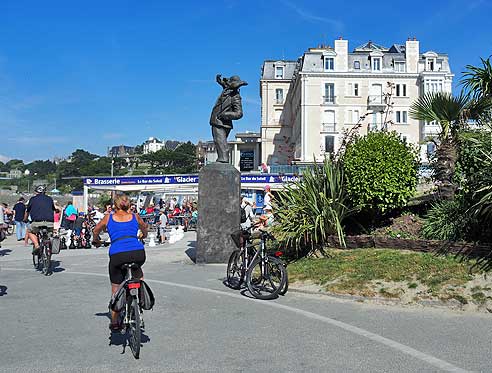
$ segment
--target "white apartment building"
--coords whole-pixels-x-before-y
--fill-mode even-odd
[[[165,144],[161,141],[155,137],[151,137],[143,143],[143,154],[146,154],[156,152],[164,148]]]
[[[408,39],[405,44],[394,44],[389,49],[370,41],[349,52],[348,41],[341,38],[334,41],[334,47],[322,46],[310,49],[296,61],[265,61],[262,70],[260,94],[262,102],[261,121],[262,149],[262,161],[270,165],[283,165],[295,162],[312,162],[314,157],[321,161],[326,154],[337,152],[345,132],[358,122],[363,123],[359,133],[365,134],[369,131],[385,129],[397,131],[408,142],[420,147],[421,158],[424,163],[427,159],[427,153],[433,146],[429,139],[440,131],[438,126],[410,119],[409,108],[416,99],[427,92],[451,92],[453,75],[450,70],[447,55],[430,51],[420,54],[419,41]]]

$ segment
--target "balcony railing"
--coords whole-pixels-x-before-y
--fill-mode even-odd
[[[335,104],[336,102],[336,96],[323,96],[323,103],[326,104]]]
[[[322,123],[322,131],[325,132],[336,132],[336,124],[334,123]]]

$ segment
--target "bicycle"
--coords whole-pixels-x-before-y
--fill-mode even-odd
[[[126,272],[125,279],[118,290],[111,299],[109,306],[110,310],[119,311],[118,322],[126,333],[130,348],[134,357],[139,360],[141,341],[141,336],[144,325],[140,304],[140,291],[143,281],[133,276],[132,269],[137,269],[140,267],[135,263],[128,263],[121,266]]]
[[[39,231],[37,234],[39,244],[39,248],[37,251],[33,251],[32,256],[33,264],[36,269],[41,271],[45,276],[52,275],[51,266],[52,246],[52,242],[49,234],[48,227],[42,226],[44,227],[40,227]]]
[[[280,295],[284,295],[287,289],[287,272],[285,266],[282,261],[278,258],[282,253],[278,250],[275,257],[267,254],[267,239],[276,240],[268,231],[260,230],[260,247],[258,251],[252,242],[251,235],[248,231],[241,231],[240,235],[239,244],[236,242],[239,249],[232,252],[228,262],[227,271],[227,284],[234,289],[240,289],[244,281],[249,291],[255,298],[264,300],[273,299]]]

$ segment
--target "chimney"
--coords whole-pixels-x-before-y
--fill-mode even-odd
[[[414,37],[413,36],[413,40],[407,40],[406,43],[406,50],[405,48],[406,60],[407,72],[410,73],[418,73],[419,49],[419,41]]]
[[[344,40],[344,39],[340,37],[339,39],[334,41],[334,49],[336,54],[335,61],[335,67],[336,71],[347,71],[348,69],[348,40]]]

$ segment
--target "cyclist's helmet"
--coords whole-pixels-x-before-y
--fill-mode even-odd
[[[38,193],[45,193],[46,191],[46,187],[44,185],[40,185],[36,187],[35,192]]]

